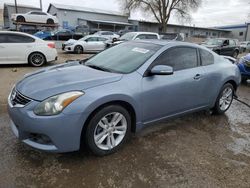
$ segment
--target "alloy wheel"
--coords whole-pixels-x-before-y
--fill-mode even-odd
[[[225,111],[229,108],[233,99],[233,92],[232,88],[228,87],[226,87],[223,91],[221,97],[219,101],[219,104],[220,110]]]
[[[113,112],[106,115],[102,118],[101,119],[96,126],[94,133],[94,141],[97,147],[102,150],[110,150],[114,148],[120,144],[124,138],[126,134],[128,124],[126,119],[125,116],[118,112]]]
[[[36,54],[32,54],[30,58],[31,64],[34,66],[40,66],[44,64],[45,60],[43,55],[38,53],[34,53]]]

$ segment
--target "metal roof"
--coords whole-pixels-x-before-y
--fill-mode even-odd
[[[109,21],[97,20],[83,19],[79,18],[79,20],[85,20],[90,22],[99,23],[107,24],[118,25],[122,25],[131,26],[134,25],[127,22],[119,22]]]
[[[17,7],[20,8],[18,7],[23,8],[29,8],[41,10],[39,7],[37,7],[29,5],[19,4],[18,2]],[[4,7],[7,6],[13,7],[16,5],[12,3],[4,3]]]
[[[248,23],[246,23],[244,24],[231,25],[223,26],[218,26],[214,28],[223,29],[233,29],[246,28],[248,25]]]
[[[190,28],[197,29],[201,29],[215,31],[229,32],[231,31],[223,29],[215,28],[210,28],[212,27],[208,28],[203,27],[189,26],[183,25],[171,24],[167,24],[167,26],[178,27]],[[134,21],[142,23],[156,24],[160,24],[158,22],[154,21],[137,20],[136,20],[130,19],[128,20],[133,22]]]
[[[127,15],[120,13],[122,12],[114,11],[104,10],[92,8],[78,6],[68,5],[59,4],[51,3],[48,8],[47,12],[49,12],[51,6],[53,6],[58,9],[74,11],[85,12],[90,12],[94,13],[105,14],[121,16],[126,16],[127,18]]]

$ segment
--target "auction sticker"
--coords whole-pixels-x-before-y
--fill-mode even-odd
[[[149,52],[149,50],[141,48],[136,47],[132,49],[133,52],[137,52],[145,54]]]

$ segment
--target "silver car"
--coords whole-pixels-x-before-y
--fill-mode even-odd
[[[126,42],[106,50],[87,60],[73,62],[43,69],[28,75],[16,84],[11,93],[8,100],[8,109],[12,122],[11,127],[16,136],[25,143],[35,148],[52,152],[68,152],[78,150],[84,141],[93,153],[99,155],[106,155],[117,151],[129,137],[131,133],[139,130],[143,127],[161,120],[197,111],[211,109],[214,113],[222,114],[228,110],[241,79],[240,73],[237,67],[228,60],[201,46],[188,43],[155,40],[145,41],[136,41]]]
[[[85,52],[98,52],[104,50],[106,47],[105,41],[109,40],[107,39],[109,38],[97,35],[88,35],[78,40],[71,39],[62,44],[62,50],[68,52],[73,52],[79,54],[81,54]]]

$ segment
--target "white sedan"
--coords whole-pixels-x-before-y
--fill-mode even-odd
[[[58,24],[58,20],[56,16],[53,16],[47,13],[39,11],[31,11],[24,14],[12,14],[11,19],[15,22],[25,22],[34,23],[51,24]]]
[[[106,41],[109,39],[102,36],[96,35],[89,35],[77,40],[71,39],[66,42],[62,45],[62,50],[69,52],[74,52],[78,54],[80,54],[84,52],[96,52],[104,50],[106,47],[105,41]]]
[[[0,64],[25,64],[29,63],[30,65],[38,67],[43,65],[47,62],[57,60],[57,51],[55,48],[55,43],[53,42],[47,42],[34,36],[25,33],[8,31],[0,31]]]

